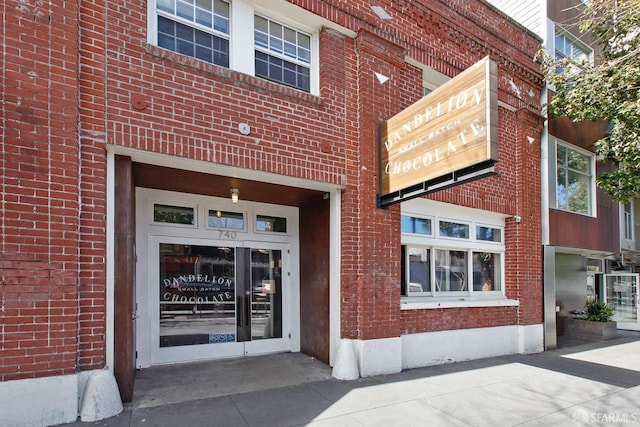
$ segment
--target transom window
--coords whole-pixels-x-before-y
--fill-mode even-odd
[[[404,233],[420,234],[430,236],[432,235],[432,223],[431,219],[412,216],[406,215],[401,215],[401,232]]]
[[[486,295],[504,295],[503,267],[505,246],[504,241],[504,218],[484,211],[468,210],[422,199],[403,203],[403,212],[401,216],[402,244],[402,295],[434,297]],[[421,215],[420,210],[434,215],[428,217]],[[432,233],[432,224],[437,224],[437,233]]]
[[[276,21],[265,15],[256,13],[250,0],[149,0],[149,42],[160,47],[224,67],[266,79],[307,92],[317,91],[317,65],[314,65],[314,34],[291,25]]]
[[[551,207],[585,215],[593,215],[594,210],[595,178],[594,174],[595,164],[595,159],[592,153],[587,152],[563,142],[550,136],[550,152],[555,153],[555,158],[550,158],[551,166],[550,170],[556,170],[550,180]]]

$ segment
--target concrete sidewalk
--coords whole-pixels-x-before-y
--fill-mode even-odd
[[[155,397],[150,397],[153,387],[144,391],[146,398],[138,398],[118,416],[95,423],[75,423],[65,425],[78,427],[97,426],[125,427],[132,426],[331,426],[513,426],[640,425],[640,332],[621,332],[617,339],[595,343],[578,342],[565,343],[560,349],[533,355],[514,355],[411,370],[396,374],[346,381],[329,379],[330,368],[317,362],[321,367],[302,377],[294,371],[290,378],[299,378],[290,385],[279,371],[274,377],[252,391],[232,390],[212,383],[205,387],[221,394],[212,397],[176,396],[172,399],[159,398],[161,394],[180,393],[180,386],[170,384]],[[253,381],[260,382],[259,374]]]

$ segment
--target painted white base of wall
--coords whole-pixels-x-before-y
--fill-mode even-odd
[[[523,326],[510,326],[444,331],[404,335],[400,337],[374,340],[341,340],[340,346],[353,343],[355,350],[354,356],[350,354],[348,359],[341,358],[337,372],[343,373],[345,366],[349,366],[349,377],[339,379],[355,379],[355,368],[351,368],[352,362],[357,363],[360,376],[364,377],[401,372],[406,369],[513,354],[525,354],[538,353],[544,351],[544,329],[542,324]],[[352,357],[358,359],[353,362]]]
[[[364,377],[386,374],[397,373],[402,370],[402,341],[399,336],[398,338],[389,338],[373,340],[354,340],[360,375]]]
[[[527,326],[509,326],[445,331],[402,335],[402,368],[406,369],[492,357],[513,354],[522,354],[535,353],[543,351],[543,324]]]
[[[80,402],[82,398],[87,380],[93,372],[104,372],[96,371],[83,372],[73,375],[60,376],[18,380],[0,382],[0,396],[2,396],[2,404],[0,404],[0,425],[13,427],[40,426],[44,427],[59,424],[75,422],[79,416]],[[119,414],[103,411],[104,415],[111,416]],[[114,396],[105,396],[107,400],[114,401]],[[117,398],[118,402],[120,398],[116,387]],[[111,394],[115,391],[111,390],[106,392]],[[123,410],[120,401],[120,412]]]
[[[342,339],[339,344],[335,360],[332,371],[332,376],[337,379],[342,380],[351,380],[358,379],[360,376],[356,352],[353,341],[349,339]]]

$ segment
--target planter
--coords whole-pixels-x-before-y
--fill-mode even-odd
[[[614,338],[617,336],[617,324],[615,321],[607,322],[603,322],[589,321],[584,319],[572,318],[564,318],[564,335],[567,337],[577,338],[587,340],[606,340]]]

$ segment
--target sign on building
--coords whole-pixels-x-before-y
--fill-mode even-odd
[[[389,119],[380,126],[380,188],[377,206],[382,207],[493,174],[498,155],[497,134],[497,65],[493,59],[486,57],[409,107]]]

